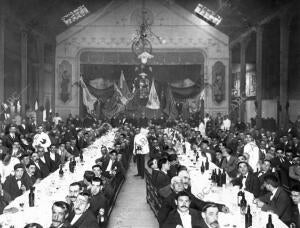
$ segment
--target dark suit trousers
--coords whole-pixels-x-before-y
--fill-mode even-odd
[[[144,177],[145,163],[145,155],[143,154],[137,154],[136,157],[137,166],[138,174],[139,175],[142,177]]]

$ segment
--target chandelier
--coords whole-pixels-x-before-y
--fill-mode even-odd
[[[151,54],[152,52],[152,47],[151,40],[156,39],[161,43],[165,43],[165,39],[164,41],[161,37],[152,32],[151,27],[152,24],[154,19],[152,14],[150,10],[146,9],[145,4],[145,0],[143,0],[142,4],[142,8],[140,12],[139,13],[140,21],[139,26],[133,36],[132,41],[132,51],[138,58],[141,54],[146,53]]]

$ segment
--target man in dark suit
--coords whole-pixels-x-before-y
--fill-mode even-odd
[[[22,164],[19,163],[14,166],[14,176],[12,175],[8,176],[5,181],[3,187],[4,190],[10,195],[12,200],[21,195],[26,191],[25,183],[23,179],[22,178],[24,173],[24,169]]]
[[[74,210],[75,214],[71,222],[71,227],[74,228],[99,228],[99,225],[95,216],[91,210],[89,210],[90,204],[90,194],[86,192],[81,192],[77,197],[76,201],[74,203]]]
[[[271,161],[272,166],[276,168],[276,172],[278,173],[280,183],[284,186],[289,186],[289,168],[291,164],[289,162],[286,158],[284,154],[284,150],[280,147],[276,149],[276,157],[274,157]]]
[[[101,216],[100,221],[102,224],[103,225],[107,222],[108,202],[102,190],[103,188],[103,184],[102,180],[98,177],[94,177],[92,181],[91,194],[90,209],[94,214],[96,218],[99,214]]]
[[[2,154],[7,154],[9,149],[5,146],[3,145],[3,141],[0,137],[0,158]]]
[[[293,222],[296,226],[294,227],[300,227],[300,185],[298,184],[293,186],[292,185],[291,192],[291,197],[294,203],[293,207],[292,208],[292,224]]]
[[[18,127],[20,134],[24,135],[30,132],[29,131],[28,125],[26,119],[22,119],[22,121],[20,125],[18,125]]]
[[[265,187],[269,192],[269,193],[260,197],[256,201],[257,206],[261,208],[263,212],[264,211],[273,211],[285,224],[289,224],[291,222],[292,216],[292,203],[290,198],[286,191],[281,187],[279,185],[279,181],[278,179],[275,175],[271,174],[264,177],[264,183]]]
[[[164,157],[160,159],[159,159],[158,163],[158,167],[160,170],[157,175],[156,180],[156,182],[154,184],[158,190],[159,189],[162,188],[170,184],[171,179],[170,178],[168,174],[169,168],[170,170],[170,165],[168,159]]]
[[[70,206],[69,210],[69,214],[67,218],[68,221],[71,222],[75,215],[74,206],[74,204],[80,192],[82,192],[82,187],[80,183],[81,182],[74,182],[70,184],[69,189],[69,193],[66,197],[66,201],[69,205]]]
[[[163,225],[161,226],[164,228],[168,228],[187,227],[197,227],[202,228],[205,223],[201,216],[200,212],[196,210],[190,208],[191,200],[189,195],[185,192],[181,192],[179,193],[178,193],[175,199],[176,209],[171,211],[168,216]]]
[[[214,164],[218,166],[220,169],[223,162],[224,158],[221,151],[220,150],[216,150],[215,155],[216,153],[216,159],[214,160]]]
[[[50,228],[71,228],[71,226],[67,220],[67,219],[69,212],[69,206],[66,202],[60,201],[55,201],[52,207],[52,222]]]
[[[41,178],[45,178],[46,177],[50,174],[51,164],[50,160],[50,156],[45,155],[44,148],[42,147],[37,147],[38,157],[39,155],[38,165],[41,172]]]
[[[263,162],[262,167],[261,165],[261,170],[259,172],[255,173],[257,176],[259,180],[260,184],[261,195],[263,195],[267,193],[267,191],[264,186],[264,177],[267,175],[272,174],[272,166],[270,160],[265,159]]]
[[[240,186],[247,191],[251,192],[255,197],[258,197],[260,194],[260,185],[259,180],[257,176],[251,172],[249,172],[249,166],[247,162],[242,161],[238,163],[238,166],[239,176],[231,181],[233,185],[238,185]]]
[[[117,159],[117,152],[114,150],[113,150],[108,154],[110,154],[110,158],[107,164],[103,164],[103,166],[102,166],[104,171],[103,175],[109,177],[111,177],[117,175],[118,171],[119,173],[120,171]]]
[[[56,146],[52,144],[49,149],[49,152],[44,153],[44,155],[46,159],[46,160],[50,162],[50,167],[49,171],[52,172],[56,171],[59,167],[59,166],[61,163],[61,156],[56,152],[57,150]]]
[[[38,179],[38,181],[40,180],[35,177],[36,168],[35,164],[31,161],[30,160],[29,164],[26,165],[24,173],[22,179],[24,180],[26,189],[30,189],[35,183]]]
[[[17,142],[20,143],[19,135],[16,132],[16,126],[14,125],[10,125],[9,130],[9,134],[5,135],[3,139],[3,143],[7,148],[11,149],[13,144],[15,143],[13,142]]]
[[[231,178],[235,178],[238,172],[237,167],[238,162],[238,158],[234,156],[233,157],[233,153],[232,149],[223,147],[225,148],[222,148],[222,153],[224,158],[222,162],[221,168],[224,169]]]
[[[157,159],[153,158],[150,158],[147,163],[148,167],[152,170],[151,175],[151,180],[153,185],[155,186],[156,181],[157,177],[157,176],[160,171],[158,168]]]

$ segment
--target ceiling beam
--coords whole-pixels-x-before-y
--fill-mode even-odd
[[[270,22],[274,19],[278,18],[284,13],[282,12],[287,12],[288,9],[291,8],[296,1],[295,1],[291,3],[283,7],[282,7],[277,11],[269,15],[263,19],[255,25],[250,28],[245,32],[241,34],[236,38],[230,41],[230,47],[233,47],[239,43],[246,37],[250,35],[251,35],[252,32],[256,32],[257,27],[262,26],[269,23]]]

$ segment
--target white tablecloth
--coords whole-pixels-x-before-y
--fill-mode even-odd
[[[220,228],[225,228],[234,227],[241,228],[245,227],[244,216],[241,214],[240,209],[237,205],[237,194],[239,190],[239,186],[232,186],[230,183],[229,185],[230,179],[227,175],[227,184],[222,187],[217,187],[213,184],[212,184],[210,179],[213,169],[219,169],[216,165],[210,162],[209,169],[202,174],[201,173],[200,168],[203,161],[205,164],[205,159],[200,159],[197,163],[191,151],[187,151],[187,155],[179,155],[180,164],[184,165],[188,168],[190,175],[191,179],[192,193],[196,196],[206,201],[211,201],[217,203],[224,204],[229,207],[230,213],[227,214],[223,213],[219,213],[219,218]],[[272,214],[273,222],[275,228],[287,228],[287,226],[279,219],[277,215],[272,213],[268,212],[264,212],[253,203],[254,196],[249,192],[245,192],[245,197],[247,201],[250,206],[253,219],[253,228],[265,228],[268,221],[268,215]]]
[[[101,157],[101,146],[104,145],[112,148],[114,143],[115,130],[112,131],[98,139],[90,146],[84,150],[84,160],[83,164],[78,161],[74,173],[70,173],[68,163],[66,163],[63,169],[65,175],[61,178],[59,177],[58,170],[44,179],[38,184],[35,185],[35,207],[29,207],[29,202],[28,191],[19,197],[18,197],[7,206],[6,209],[13,208],[13,207],[19,210],[15,213],[6,213],[0,216],[0,223],[3,228],[8,227],[13,225],[16,228],[23,228],[27,224],[35,222],[41,224],[45,228],[50,227],[52,215],[51,208],[53,203],[60,200],[65,201],[65,198],[68,194],[69,185],[73,182],[83,180],[84,171],[91,170],[92,166],[97,158]],[[24,206],[22,209],[19,205],[24,202]]]

